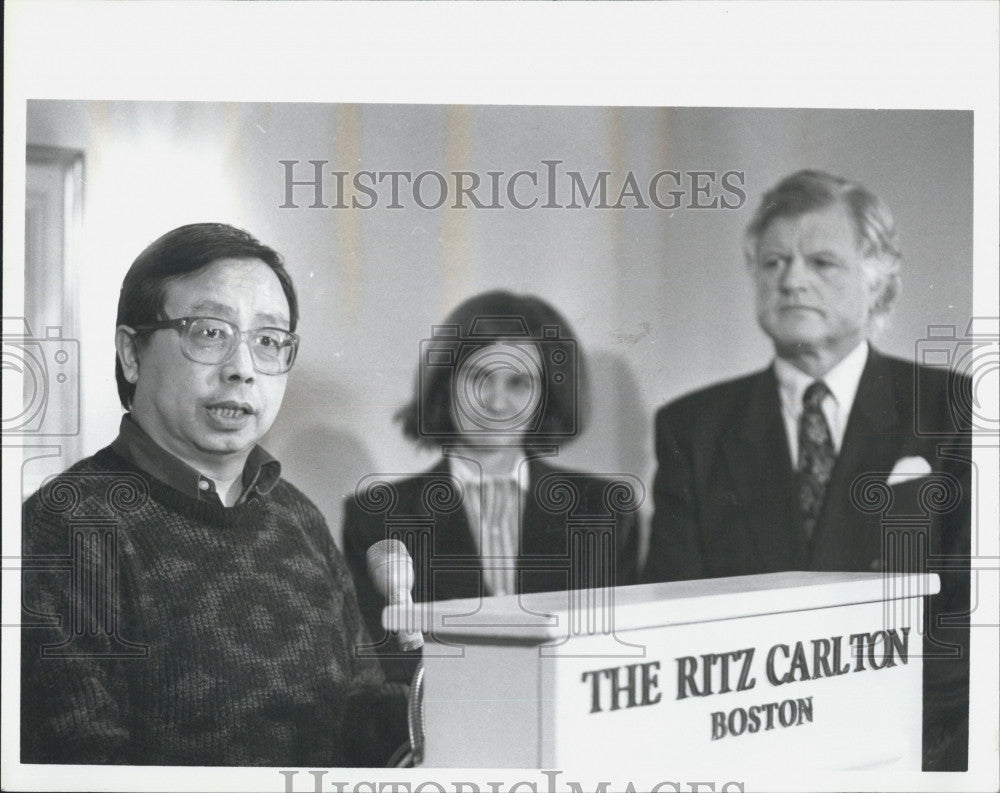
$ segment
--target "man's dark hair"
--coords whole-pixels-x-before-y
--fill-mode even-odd
[[[576,341],[573,332],[565,318],[551,305],[535,295],[496,290],[482,293],[467,299],[453,310],[442,324],[457,327],[460,339],[487,335],[489,344],[498,339],[517,339],[545,341],[545,328],[558,328],[558,339]],[[427,426],[452,429],[455,441],[461,436],[454,422],[452,399],[452,383],[456,368],[432,367],[425,377],[417,376],[412,399],[397,412],[395,418],[401,422],[404,435],[423,446],[433,447],[450,439],[437,434],[429,436],[420,432],[421,418]],[[546,389],[541,416],[536,430],[531,433],[532,438],[543,440],[559,437],[564,441],[579,433],[584,426],[588,407],[586,367],[583,353],[577,344],[576,355],[575,381],[569,388],[551,389],[547,372],[542,386]],[[517,327],[526,328],[528,337],[518,332]],[[548,365],[543,354],[543,369]]]
[[[182,226],[166,233],[153,242],[135,259],[124,278],[119,297],[116,325],[136,326],[166,319],[164,312],[166,286],[174,280],[193,274],[221,259],[257,259],[265,263],[277,276],[289,305],[291,331],[295,330],[298,318],[298,303],[293,283],[280,255],[245,231],[223,223],[200,223]],[[116,356],[115,373],[121,406],[130,410],[136,387],[125,378],[121,363]]]

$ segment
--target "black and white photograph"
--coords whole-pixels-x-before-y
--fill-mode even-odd
[[[830,4],[492,3],[152,3],[11,3],[7,16],[4,161],[2,758],[4,790],[535,791],[995,790],[1000,783],[997,559],[1000,342],[997,271],[997,6],[960,3],[953,32],[935,28],[948,4],[871,4],[869,13]],[[701,67],[657,48],[653,25],[675,23],[686,54],[704,53]],[[774,51],[738,32],[752,21],[783,24]]]

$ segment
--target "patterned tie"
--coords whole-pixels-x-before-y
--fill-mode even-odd
[[[830,479],[836,457],[830,431],[821,407],[822,400],[831,393],[824,382],[816,381],[806,389],[803,399],[803,409],[799,425],[798,496],[803,529],[807,540],[811,539],[823,505],[827,485]]]

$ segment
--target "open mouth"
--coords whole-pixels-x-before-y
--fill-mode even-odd
[[[249,405],[244,403],[228,402],[224,402],[206,406],[208,411],[213,417],[223,420],[235,420],[244,418],[255,414],[257,412]]]

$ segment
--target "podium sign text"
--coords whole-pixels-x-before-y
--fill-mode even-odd
[[[755,769],[776,764],[822,769],[921,768],[922,596],[936,591],[936,577],[912,575],[887,579],[879,574],[791,573],[615,589],[612,631],[572,632],[572,592],[485,599],[477,605],[462,600],[436,604],[434,642],[462,647],[463,657],[428,656],[425,660],[426,766],[628,769],[653,773],[669,768]]]

